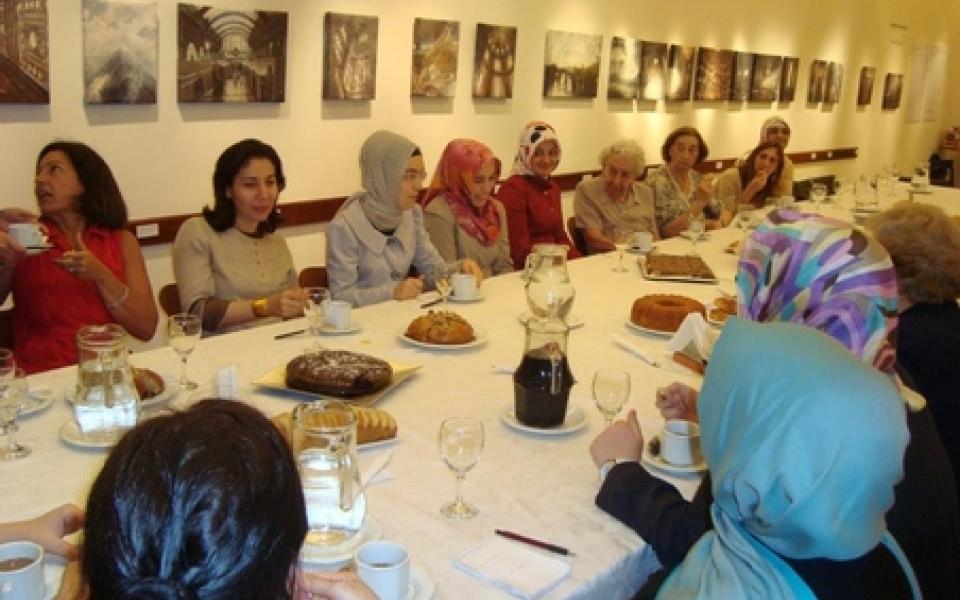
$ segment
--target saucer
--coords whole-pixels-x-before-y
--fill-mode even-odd
[[[325,323],[317,329],[321,335],[347,335],[357,333],[362,330],[362,325],[355,319],[351,319],[349,326],[343,329],[336,328],[328,323]]]
[[[345,542],[339,546],[326,552],[311,551],[307,547],[307,543],[305,539],[299,558],[299,563],[305,570],[328,571],[337,571],[351,561],[357,548],[364,543],[370,541],[382,539],[382,526],[377,519],[368,513],[365,517],[359,532],[350,540]],[[306,540],[311,536],[308,530]]]
[[[411,560],[410,567],[410,582],[407,594],[404,600],[430,600],[433,596],[435,585],[433,578],[425,571],[420,566],[417,562]]]
[[[119,440],[123,433],[122,431],[115,431],[84,434],[75,420],[72,418],[61,426],[59,433],[61,440],[67,444],[75,447],[89,449],[107,449],[113,447]]]
[[[664,331],[660,330],[650,329],[636,324],[629,320],[628,319],[625,323],[627,327],[635,331],[660,337],[669,337],[673,336],[675,332]]]
[[[668,474],[675,475],[683,475],[700,473],[707,470],[707,466],[702,456],[698,462],[689,465],[675,465],[664,460],[660,454],[654,455],[650,452],[649,443],[644,445],[641,463]],[[654,436],[655,439],[660,439],[660,434]]]
[[[472,298],[466,298],[462,299],[458,298],[455,294],[450,294],[447,298],[448,301],[456,303],[473,303],[481,301],[485,299],[485,297],[482,290],[478,290]]]
[[[27,398],[21,402],[21,407],[20,416],[28,416],[44,410],[52,404],[54,395],[51,388],[44,386],[36,386],[29,389],[27,394]]]
[[[586,415],[580,407],[576,406],[569,406],[564,421],[560,426],[552,428],[539,428],[526,425],[517,420],[514,410],[513,404],[506,406],[500,416],[501,421],[509,427],[516,430],[540,435],[553,436],[564,435],[578,431],[584,427],[587,423]]]
[[[575,329],[583,326],[585,322],[582,316],[576,313],[570,312],[564,321],[569,329]],[[530,311],[523,311],[517,316],[520,322],[525,325],[533,316]]]
[[[42,245],[29,246],[25,248],[25,253],[29,256],[33,256],[54,248],[49,244],[44,244]]]
[[[681,231],[679,235],[685,239],[692,240],[694,236],[693,233],[688,230],[683,230],[685,231]],[[705,232],[700,234],[700,235],[697,239],[698,241],[702,241],[710,239],[709,233]]]

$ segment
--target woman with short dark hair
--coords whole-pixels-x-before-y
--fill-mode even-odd
[[[76,363],[77,359],[75,336],[78,329],[85,325],[116,323],[141,340],[149,340],[155,331],[158,314],[139,243],[127,229],[127,210],[118,185],[105,161],[94,150],[82,143],[62,141],[48,144],[38,154],[35,178],[35,192],[40,212],[39,224],[46,230],[49,248],[18,248],[4,254],[5,267],[0,272],[0,298],[5,299],[12,291],[14,299],[13,347],[17,362],[28,374]]]
[[[667,136],[661,148],[661,155],[665,163],[649,173],[645,181],[653,193],[657,229],[663,238],[676,236],[689,227],[691,218],[704,218],[707,230],[719,226],[720,206],[712,194],[713,175],[703,175],[693,168],[705,160],[709,151],[701,135],[695,128],[686,126],[675,129]]]
[[[204,208],[202,217],[192,217],[181,225],[173,245],[174,273],[183,310],[195,314],[202,319],[204,331],[224,332],[302,314],[303,299],[292,257],[283,237],[275,233],[280,217],[276,202],[286,182],[279,156],[272,147],[258,140],[246,139],[227,148],[218,159],[213,177],[214,206]]]

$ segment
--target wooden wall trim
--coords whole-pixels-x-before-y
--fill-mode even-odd
[[[280,209],[283,216],[281,227],[286,227],[329,222],[347,197],[339,197],[311,199],[280,204]],[[172,243],[182,222],[199,213],[193,213],[134,220],[128,224],[128,228],[138,239],[141,246],[147,246]],[[787,153],[791,160],[796,164],[804,164],[856,159],[858,155],[858,147],[837,148]],[[562,191],[572,191],[585,175],[598,176],[601,170],[594,170],[571,172],[554,175],[553,179]],[[705,173],[712,172],[720,172],[734,165],[738,158],[710,159],[697,166],[697,170]],[[653,168],[659,165],[647,165],[645,172]]]

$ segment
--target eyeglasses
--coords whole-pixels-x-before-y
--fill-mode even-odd
[[[788,135],[792,132],[789,127],[782,127],[775,126],[767,128],[767,134],[781,134]]]

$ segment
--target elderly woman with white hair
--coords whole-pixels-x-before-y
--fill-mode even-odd
[[[786,154],[786,148],[789,142],[791,133],[790,127],[782,117],[772,116],[765,120],[761,128],[759,143],[770,142],[776,142],[783,150],[783,164],[778,182],[772,193],[772,197],[793,196],[794,170],[794,165]]]
[[[650,232],[655,239],[660,239],[655,219],[653,196],[648,187],[637,180],[644,167],[644,155],[639,145],[634,140],[619,140],[603,149],[600,154],[601,173],[600,177],[581,181],[575,189],[574,210],[577,227],[583,230],[588,249],[592,252],[601,252],[615,249],[614,234],[615,229]]]

